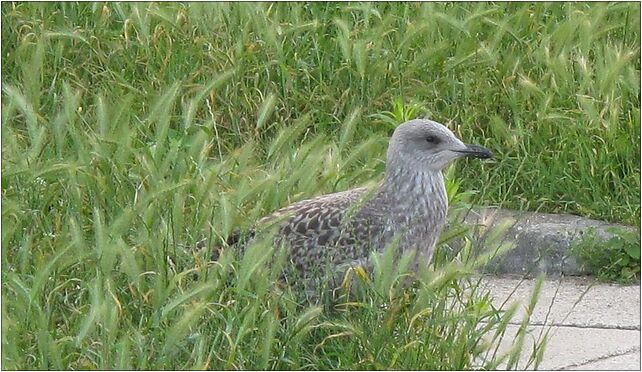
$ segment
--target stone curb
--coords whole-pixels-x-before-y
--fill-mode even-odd
[[[481,270],[490,274],[514,274],[530,276],[536,276],[541,273],[554,276],[563,276],[591,275],[583,269],[570,252],[571,246],[580,242],[589,230],[594,230],[597,238],[607,240],[615,236],[613,229],[637,232],[634,227],[617,224],[613,224],[568,214],[554,214],[527,212],[493,208],[479,208],[466,211],[455,211],[451,220],[462,221],[466,225],[473,227],[479,237],[478,241],[485,241],[486,234],[492,235],[493,229],[507,229],[502,238],[505,242],[514,241],[516,246],[504,254],[494,258]]]

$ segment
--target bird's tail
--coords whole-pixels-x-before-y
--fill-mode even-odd
[[[218,260],[226,248],[234,248],[237,254],[242,254],[249,241],[256,235],[256,231],[252,229],[247,231],[237,230],[230,234],[225,241],[217,241],[213,244],[211,258],[214,262]],[[207,249],[210,241],[207,237],[197,242],[196,247],[199,250]]]

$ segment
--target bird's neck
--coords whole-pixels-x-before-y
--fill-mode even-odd
[[[444,178],[441,171],[423,170],[402,166],[387,170],[383,181],[380,186],[379,193],[380,197],[384,197],[390,202],[397,202],[398,204],[390,204],[391,207],[398,206],[401,208],[417,209],[417,213],[426,210],[429,212],[444,211],[448,208],[447,195],[445,188]]]
[[[431,252],[430,256],[445,223],[448,206],[447,195],[442,172],[424,169],[405,164],[388,167],[383,181],[375,197],[379,205],[385,205],[386,210],[380,211],[386,215],[390,225],[395,234],[402,234],[401,249],[414,248]]]

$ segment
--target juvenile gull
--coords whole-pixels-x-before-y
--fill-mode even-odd
[[[465,144],[443,125],[429,120],[418,119],[403,123],[396,128],[390,140],[387,154],[386,171],[383,179],[374,189],[360,188],[329,194],[298,202],[283,208],[260,220],[258,226],[279,223],[278,232],[275,239],[277,244],[285,244],[289,250],[289,258],[304,276],[313,276],[329,264],[335,266],[366,259],[372,251],[381,251],[395,239],[398,243],[399,253],[412,249],[427,263],[431,260],[437,240],[446,222],[448,203],[442,171],[451,161],[464,156],[491,158],[493,153],[481,146]]]

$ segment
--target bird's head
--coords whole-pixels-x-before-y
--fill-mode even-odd
[[[406,122],[398,126],[393,133],[388,150],[388,160],[402,163],[423,169],[428,169],[434,171],[439,171],[445,168],[449,163],[458,158],[468,156],[485,159],[493,157],[492,152],[486,148],[479,145],[466,144],[456,137],[448,128],[441,124],[430,120],[422,119],[414,119]]]

